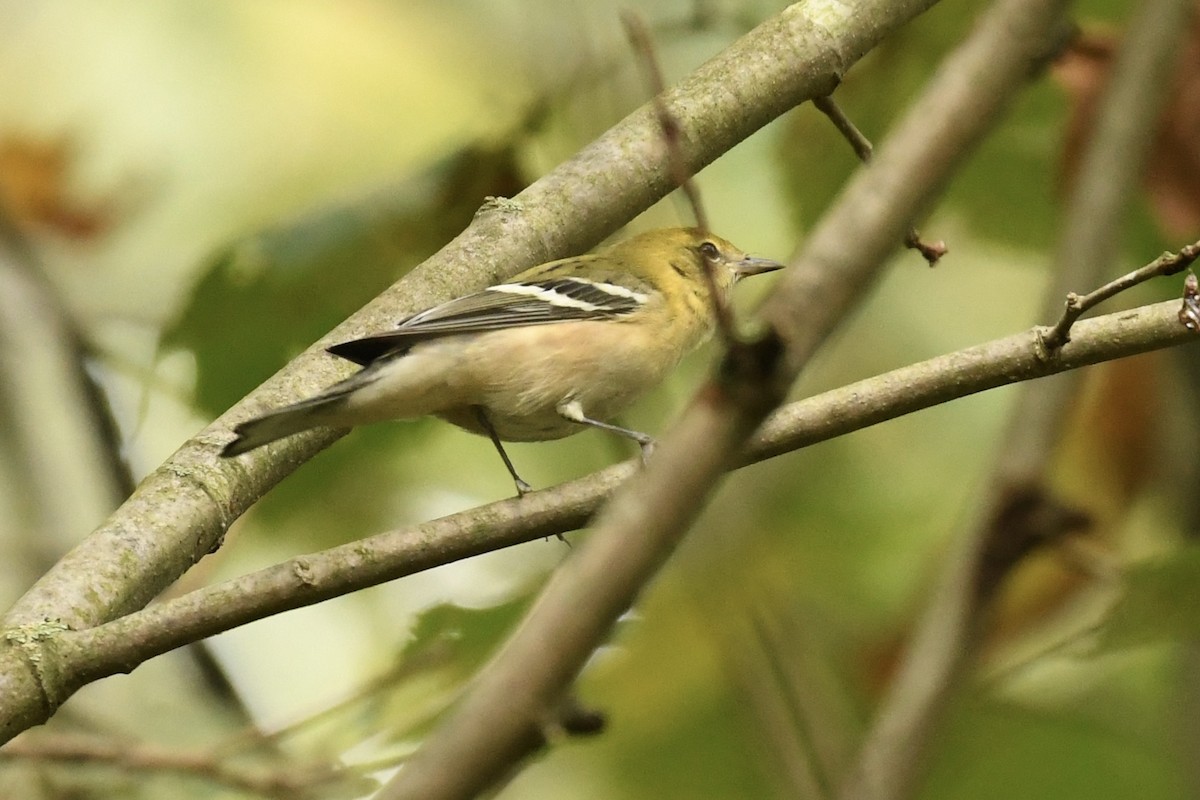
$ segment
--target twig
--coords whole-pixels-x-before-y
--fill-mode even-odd
[[[864,164],[869,163],[873,155],[873,147],[866,137],[849,118],[832,97],[830,95],[813,99],[813,105],[826,115],[851,146],[857,156]],[[915,227],[910,227],[904,237],[904,244],[907,248],[917,250],[931,267],[936,265],[940,259],[948,253],[948,248],[943,240],[927,243],[922,240],[919,233]]]
[[[443,665],[453,657],[453,649],[446,646],[447,642],[439,642],[415,655],[408,655],[384,673],[366,681],[347,696],[299,719],[271,730],[264,730],[257,725],[249,725],[227,737],[208,750],[213,757],[226,757],[269,746],[273,747],[287,739],[296,737],[316,727],[330,722],[340,716],[353,713],[355,707],[373,702],[381,694],[426,671]],[[413,727],[426,724],[445,708],[434,702],[435,708],[422,709],[422,715]],[[390,756],[389,763],[404,757]],[[399,727],[393,722],[393,731]]]
[[[673,183],[684,191],[694,214],[697,227],[708,232],[709,226],[701,198],[683,154],[682,147],[683,133],[677,120],[667,107],[662,97],[666,85],[647,24],[641,14],[629,9],[621,10],[620,17],[633,50],[638,57],[652,96],[652,103],[668,154],[667,164]]]
[[[832,97],[828,96],[816,98],[812,101],[814,106],[828,117],[837,129],[852,147],[856,155],[864,164],[870,162],[874,151],[872,144],[850,119]]]
[[[1178,253],[1166,252],[1152,262],[1109,282],[1085,295],[1068,294],[1062,315],[1054,326],[1043,330],[1042,343],[1048,354],[1052,354],[1070,339],[1070,328],[1080,316],[1097,305],[1136,285],[1156,277],[1173,275],[1186,269],[1200,256],[1200,241],[1180,248]]]
[[[649,30],[643,17],[633,10],[625,9],[619,14],[633,49],[638,56],[651,91],[652,101],[668,156],[668,163],[673,182],[683,191],[692,209],[698,228],[707,233],[710,229],[699,190],[687,167],[682,150],[682,132],[678,123],[662,100],[665,84]],[[735,341],[735,330],[729,305],[718,288],[714,265],[705,260],[705,279],[716,322],[716,328],[723,342],[729,343]]]
[[[358,792],[369,791],[375,782],[329,764],[290,764],[256,768],[238,767],[204,753],[166,748],[148,743],[113,739],[89,735],[56,733],[21,737],[0,748],[0,761],[50,762],[73,764],[100,764],[131,773],[160,772],[180,774],[268,798],[291,799],[314,796],[318,791],[327,791],[335,786]]]
[[[764,740],[756,750],[765,751],[763,760],[772,767],[772,777],[781,784],[779,795],[807,800],[825,800],[829,798],[828,776],[824,774],[814,752],[808,721],[792,696],[780,659],[779,643],[774,636],[775,631],[764,613],[756,609],[744,623],[737,619],[712,621],[731,630],[720,649],[732,682],[756,727],[757,738]]]

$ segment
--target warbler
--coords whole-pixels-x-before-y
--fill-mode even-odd
[[[710,284],[723,304],[739,278],[780,269],[780,262],[750,257],[726,240],[696,228],[668,228],[640,234],[597,253],[539,264],[507,281],[427,309],[400,321],[393,330],[331,346],[327,352],[362,366],[362,370],[309,399],[274,410],[235,426],[236,438],[221,451],[224,457],[236,456],[273,441],[317,426],[350,427],[372,422],[433,415],[492,440],[521,494],[529,491],[503,448],[502,441],[540,441],[562,438],[594,426],[633,439],[646,450],[652,438],[609,421],[667,375],[683,357],[710,336],[716,324]]]

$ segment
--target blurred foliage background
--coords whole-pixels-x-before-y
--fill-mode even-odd
[[[0,601],[11,602],[51,561],[103,519],[129,485],[230,404],[463,228],[486,196],[511,196],[640,104],[647,96],[618,25],[618,2],[314,0],[95,2],[0,0],[0,209],[28,247],[14,249],[0,282],[0,540]],[[758,798],[779,794],[778,764],[742,659],[763,644],[751,620],[775,629],[773,661],[793,665],[814,717],[797,726],[836,763],[847,764],[946,552],[986,478],[1013,390],[1000,390],[915,415],[741,471],[730,478],[681,552],[582,676],[580,697],[610,719],[603,736],[558,747],[518,776],[502,797],[607,798]],[[1096,368],[1063,443],[1056,475],[1066,496],[1097,520],[1085,542],[1033,558],[1009,584],[975,680],[964,689],[939,740],[922,797],[1175,798],[1197,789],[1194,656],[1200,564],[1194,544],[1192,440],[1185,432],[1194,355],[1163,353]],[[407,750],[506,632],[568,547],[548,540],[512,548],[250,625],[86,688],[47,726],[243,762],[268,776],[282,764],[383,763]],[[951,247],[938,269],[905,252],[865,305],[835,336],[795,391],[798,397],[1036,324],[1071,164],[1088,126],[1081,115],[1104,72],[1103,46],[1032,84],[921,228]],[[181,592],[293,556],[509,495],[512,485],[487,442],[431,420],[359,430],[299,470],[234,527],[224,546],[180,581]],[[857,164],[824,117],[807,105],[787,115],[708,168],[699,179],[715,230],[756,254],[786,258]],[[837,98],[876,142],[971,23],[980,4],[946,1],[895,36],[850,72]],[[143,769],[74,768],[0,761],[0,797],[236,797],[247,791],[225,781]],[[783,5],[767,2],[644,0],[633,3],[652,23],[669,79],[677,79]],[[1195,237],[1194,201],[1163,166],[1129,219],[1122,271]],[[591,431],[558,443],[510,447],[523,476],[545,487],[631,454]],[[630,426],[661,431],[712,360],[703,351],[629,418]],[[1076,7],[1081,25],[1102,44],[1121,28],[1127,3],[1091,0]],[[671,197],[631,224],[630,230],[689,223],[686,207]],[[1196,159],[1197,137],[1182,135],[1166,158]],[[1173,284],[1150,286],[1125,303],[1176,294]],[[313,796],[352,796],[362,788],[339,786]],[[748,310],[762,284],[739,299]]]

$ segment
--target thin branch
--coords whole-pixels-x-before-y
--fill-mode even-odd
[[[829,799],[828,779],[814,753],[808,722],[792,696],[779,656],[781,643],[774,638],[775,631],[764,614],[756,610],[748,619],[721,620],[726,629],[720,649],[728,677],[755,726],[755,749],[770,768],[771,776],[780,786],[778,795],[801,800],[825,800]]]
[[[699,190],[687,167],[682,148],[683,135],[680,126],[662,100],[665,84],[648,27],[643,17],[637,12],[626,9],[620,15],[631,45],[638,56],[651,91],[652,99],[668,156],[668,163],[674,183],[682,190],[692,209],[697,227],[706,233],[710,229]],[[718,288],[714,265],[706,260],[704,274],[720,340],[727,343],[735,340],[735,329],[729,305]]]
[[[1079,317],[1095,306],[1134,286],[1156,277],[1176,274],[1188,268],[1200,255],[1200,240],[1180,249],[1178,253],[1165,252],[1154,261],[1111,281],[1083,296],[1072,293],[1068,294],[1063,313],[1057,323],[1043,334],[1042,341],[1047,353],[1051,354],[1070,338],[1070,328]]]
[[[637,55],[652,96],[651,100],[668,154],[667,162],[673,183],[684,191],[694,214],[697,227],[706,231],[710,230],[702,201],[683,152],[682,144],[684,135],[677,120],[662,99],[666,86],[649,29],[642,15],[630,9],[625,9],[619,14],[632,48]]]
[[[358,686],[353,692],[323,708],[294,721],[269,730],[255,724],[245,726],[209,749],[212,757],[225,757],[252,751],[268,750],[339,718],[349,716],[366,705],[374,705],[381,695],[424,673],[444,665],[453,657],[454,649],[440,642],[415,654],[410,653],[397,660],[392,668]],[[410,730],[429,724],[444,708],[442,703],[435,701],[415,714],[410,706],[408,713],[415,720],[408,726]],[[402,730],[394,717],[390,720],[393,732]],[[406,755],[386,757],[389,762],[401,761]]]
[[[848,117],[831,95],[813,99],[813,105],[819,110],[826,115],[851,146],[859,160],[863,163],[869,163],[873,155],[874,149],[871,143],[861,131]]]
[[[874,150],[870,142],[844,112],[831,95],[823,97],[815,98],[812,102],[815,107],[827,116],[853,149],[856,155],[863,163],[870,163]],[[915,227],[910,227],[904,237],[904,244],[907,248],[917,250],[931,267],[936,265],[940,259],[948,253],[948,248],[943,240],[929,243],[923,241]]]
[[[634,461],[613,466],[583,478],[526,495],[533,500],[506,499],[408,528],[381,534],[303,556],[168,600],[96,628],[64,634],[75,648],[103,651],[105,660],[121,666],[134,657],[147,658],[174,647],[287,610],[308,605],[485,552],[574,530],[585,524],[600,502],[637,469]],[[981,391],[1196,340],[1175,318],[1175,300],[1081,323],[1082,336],[1049,365],[1039,358],[1036,331],[1026,332],[908,366],[787,405],[768,418],[736,466],[744,466]],[[156,652],[140,654],[149,645]]]
[[[0,544],[6,555],[6,577],[17,591],[44,571],[78,539],[78,533],[104,519],[132,490],[132,479],[121,459],[110,412],[85,369],[85,348],[77,326],[45,279],[43,270],[29,242],[13,222],[0,213],[0,416],[5,419],[7,446],[17,449],[17,488],[13,493],[27,507],[25,525],[9,525],[0,538],[14,540]],[[72,502],[62,503],[63,486],[71,486]],[[18,530],[24,526],[23,537],[15,539]]]
[[[243,792],[281,800],[296,800],[336,788],[357,793],[370,790],[375,783],[356,773],[326,764],[284,764],[256,768],[235,766],[226,759],[212,757],[202,752],[167,748],[147,743],[89,735],[56,733],[21,737],[0,748],[0,761],[103,765],[129,773],[168,773],[187,776]]]

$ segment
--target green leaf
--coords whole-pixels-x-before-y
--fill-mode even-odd
[[[287,360],[351,314],[466,226],[485,196],[515,194],[522,186],[509,149],[464,151],[414,179],[381,189],[364,197],[319,210],[292,222],[259,233],[219,251],[211,260],[182,315],[164,333],[163,346],[188,348],[195,355],[197,366],[196,405],[207,413],[219,413],[285,364]]]
[[[1200,639],[1200,544],[1190,544],[1165,557],[1146,561],[1131,567],[1124,575],[1122,594],[1101,628],[1099,642],[1100,650],[1113,650],[1167,641],[1174,642]]]
[[[430,653],[450,651],[454,669],[465,676],[472,674],[488,658],[511,631],[530,605],[533,594],[523,594],[506,602],[487,608],[470,608],[448,603],[435,606],[422,613],[411,629],[410,638],[400,654],[401,663],[427,658]]]

